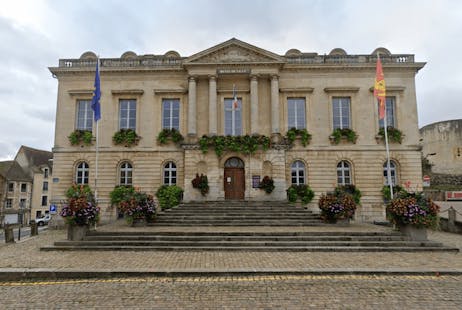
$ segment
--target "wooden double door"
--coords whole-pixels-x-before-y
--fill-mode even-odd
[[[244,164],[242,160],[236,157],[228,159],[225,163],[224,178],[224,182],[225,200],[240,200],[244,199],[245,195],[245,175]]]

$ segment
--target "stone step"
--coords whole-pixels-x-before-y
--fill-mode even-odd
[[[199,223],[183,222],[177,222],[173,223],[169,222],[162,223],[148,224],[148,226],[154,226],[163,227],[167,226],[176,227],[174,226],[183,227],[196,227],[200,226],[209,227],[232,226],[241,227],[260,226],[269,227],[273,226],[282,227],[286,226],[287,227],[318,226],[322,226],[327,225],[320,222],[283,222],[279,223],[275,222],[274,223],[256,222],[244,222],[246,223],[237,222],[207,223],[202,223],[204,222]]]
[[[259,247],[216,247],[196,246],[192,247],[176,246],[119,246],[49,246],[39,249],[43,251],[245,251],[256,252],[260,251],[269,252],[425,252],[445,252],[458,253],[458,248],[442,247],[419,247],[408,247],[404,246],[382,247],[344,246],[333,246],[329,247],[325,246],[310,246],[288,247],[271,246]]]
[[[175,214],[179,213],[190,214],[201,213],[212,214],[216,213],[223,214],[223,213],[230,214],[245,214],[249,213],[260,214],[268,214],[266,213],[273,214],[316,214],[311,211],[307,210],[296,209],[288,210],[275,210],[271,209],[267,210],[243,209],[218,210],[214,209],[209,209],[211,210],[205,209],[192,210],[180,209],[168,209],[157,213],[160,214]]]
[[[179,231],[162,231],[158,232],[146,231],[102,231],[90,230],[87,234],[87,236],[185,236],[183,235],[192,236],[276,236],[280,237],[289,236],[345,236],[349,237],[358,236],[386,236],[384,237],[393,236],[402,236],[402,234],[396,231],[387,232],[377,231],[294,231],[272,232],[262,231],[264,232],[254,231],[238,231],[234,232],[218,231],[193,231],[189,232]]]
[[[164,221],[169,220],[239,220],[244,219],[267,220],[289,220],[293,219],[298,220],[320,220],[320,217],[315,215],[309,216],[290,216],[260,215],[186,215],[188,216],[182,215],[175,215],[167,215],[159,216],[155,219]]]
[[[185,247],[195,247],[199,246],[208,247],[269,247],[275,246],[282,247],[336,247],[340,246],[349,247],[435,247],[442,246],[441,243],[434,242],[396,241],[316,241],[229,241],[174,241],[136,240],[138,241],[128,240],[94,241],[59,241],[55,242],[55,246],[131,246],[136,247],[140,246]]]

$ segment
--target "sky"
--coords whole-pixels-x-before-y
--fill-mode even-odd
[[[462,96],[462,39],[462,0],[399,0],[377,1],[355,0],[203,0],[122,0],[0,0],[0,102],[0,160],[13,159],[19,147],[23,145],[51,151],[54,141],[54,126],[58,84],[47,68],[58,66],[59,58],[79,58],[85,51],[92,51],[104,58],[117,58],[127,51],[133,51],[137,54],[161,54],[174,49],[183,56],[189,56],[235,37],[240,40],[281,55],[293,47],[303,52],[326,54],[338,46],[351,54],[369,54],[378,47],[384,47],[394,54],[415,54],[415,61],[428,63],[416,76],[417,101],[420,127],[434,122],[462,118],[462,110],[459,106]]]

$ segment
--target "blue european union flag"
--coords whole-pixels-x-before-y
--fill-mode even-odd
[[[101,94],[100,85],[99,64],[99,60],[98,58],[96,65],[96,72],[95,76],[94,89],[92,101],[91,106],[94,112],[94,119],[96,123],[101,117],[101,109],[100,102]]]

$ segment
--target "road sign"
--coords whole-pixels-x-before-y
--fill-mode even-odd
[[[49,208],[50,214],[56,214],[57,212],[57,206],[53,204],[51,204]]]
[[[423,177],[423,187],[429,187],[430,185],[430,176],[426,175],[424,176]]]

